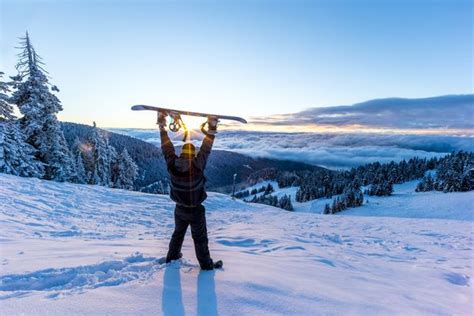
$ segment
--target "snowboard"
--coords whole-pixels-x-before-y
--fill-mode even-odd
[[[165,113],[173,118],[178,117],[181,115],[193,116],[209,118],[207,117],[214,117],[220,120],[230,120],[240,122],[244,124],[248,122],[243,118],[235,116],[231,116],[214,114],[179,110],[160,107],[151,106],[147,105],[135,105],[130,108],[134,111],[143,111],[145,110],[150,111],[154,111],[158,113]]]

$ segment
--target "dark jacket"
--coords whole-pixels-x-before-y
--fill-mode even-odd
[[[167,166],[168,171],[170,175],[170,195],[171,199],[181,206],[188,207],[195,207],[201,204],[207,197],[205,186],[206,179],[204,175],[204,170],[214,142],[214,136],[205,136],[200,149],[196,157],[189,159],[183,158],[176,156],[174,147],[166,131],[160,131],[161,141],[161,147]]]

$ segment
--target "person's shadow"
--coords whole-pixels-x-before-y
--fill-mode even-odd
[[[168,316],[174,316],[185,315],[185,312],[182,297],[182,291],[180,273],[180,269],[169,265],[165,270],[163,278],[162,307],[163,315]],[[218,315],[217,310],[217,302],[215,290],[215,271],[200,271],[197,280],[197,315]]]
[[[218,315],[217,310],[217,302],[215,290],[215,281],[214,279],[215,275],[215,271],[200,271],[197,282],[198,282],[197,287],[197,315],[213,315],[211,316]]]
[[[180,274],[180,269],[176,267],[171,266],[167,266],[164,273],[163,280],[162,306],[163,315],[168,316],[183,315],[185,314],[182,299],[182,292]]]

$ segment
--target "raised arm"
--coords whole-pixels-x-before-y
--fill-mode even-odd
[[[160,113],[160,116],[158,121],[160,130],[161,148],[168,168],[173,164],[176,158],[175,150],[174,146],[171,141],[166,130],[166,115]]]
[[[197,167],[203,170],[205,169],[209,155],[210,155],[217,130],[217,125],[218,121],[217,118],[209,117],[207,122],[208,126],[208,130],[206,132],[203,125],[201,129],[205,136],[204,138],[196,159]]]
[[[196,158],[197,167],[202,170],[204,170],[206,166],[208,158],[211,152],[215,136],[213,135],[206,135],[203,140],[199,151]]]

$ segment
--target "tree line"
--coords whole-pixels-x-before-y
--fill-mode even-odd
[[[285,210],[292,211],[294,210],[291,200],[291,195],[287,195],[285,194],[279,198],[277,196],[270,194],[275,191],[273,186],[270,182],[266,186],[262,186],[258,188],[254,188],[251,190],[246,190],[238,192],[233,196],[236,198],[242,199],[246,202],[264,204],[281,208]],[[253,197],[250,199],[244,199],[252,195]],[[259,195],[259,193],[263,193]]]
[[[321,198],[333,199],[332,203],[327,203],[323,210],[323,214],[333,214],[351,207],[357,207],[362,205],[364,201],[364,194],[371,196],[390,196],[393,192],[393,185],[415,180],[421,179],[415,191],[420,192],[436,190],[446,192],[454,192],[474,190],[474,153],[461,151],[452,153],[440,158],[422,158],[416,157],[398,162],[381,163],[375,162],[360,166],[344,171],[336,171],[324,169],[293,171],[287,171],[267,170],[254,175],[251,180],[263,176],[262,180],[269,180],[276,181],[281,189],[289,186],[298,187],[295,197],[296,202],[305,202]],[[247,190],[239,192],[242,198],[254,194]],[[266,204],[272,201],[267,199]]]
[[[371,186],[367,193],[370,195],[390,195],[393,190],[393,184],[397,184],[413,180],[422,178],[427,170],[431,170],[435,168],[438,162],[437,158],[430,159],[414,157],[407,161],[403,160],[398,163],[393,161],[388,163],[384,163],[376,162],[353,168],[347,171],[331,172],[319,171],[304,175],[299,181],[300,186],[296,194],[296,201],[300,202],[304,202],[320,198],[332,198],[332,196],[342,194],[347,187],[367,186]]]
[[[433,191],[433,190],[445,192],[462,192],[474,190],[474,153],[461,151],[456,153],[453,153],[444,157],[438,162],[437,169],[434,176],[430,173],[423,177],[417,186],[416,191],[419,192]]]

